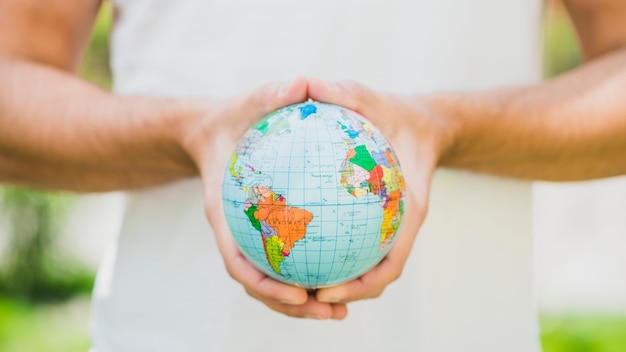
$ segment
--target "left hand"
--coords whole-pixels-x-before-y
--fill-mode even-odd
[[[403,97],[379,93],[353,82],[345,82],[331,83],[312,78],[309,83],[309,97],[317,101],[335,104],[354,110],[368,119],[379,128],[385,137],[389,140],[399,159],[406,185],[406,210],[395,243],[385,258],[373,269],[355,280],[333,287],[321,289],[316,294],[318,302],[335,303],[347,303],[353,301],[377,297],[381,295],[386,286],[400,277],[418,231],[423,222],[427,212],[429,193],[432,175],[442,152],[449,141],[448,131],[433,111],[429,110],[426,99]]]
[[[270,112],[285,106],[306,100],[307,82],[303,77],[290,82],[270,83],[247,94],[227,100],[218,102],[213,101],[197,102],[202,108],[203,113],[199,119],[190,120],[183,132],[184,148],[188,150],[201,174],[204,190],[206,216],[214,231],[217,244],[222,255],[227,272],[231,277],[242,285],[247,294],[261,302],[274,311],[293,317],[303,317],[321,319],[342,319],[348,314],[344,304],[332,304],[319,302],[303,288],[288,285],[277,281],[267,276],[256,268],[246,259],[237,246],[232,236],[224,215],[222,196],[223,171],[229,162],[238,140],[253,123]]]

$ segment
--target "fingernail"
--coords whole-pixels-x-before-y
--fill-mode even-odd
[[[279,303],[290,305],[296,305],[303,304],[299,302],[292,299],[283,299],[278,301],[281,302]]]
[[[324,317],[313,315],[305,315],[304,317],[308,319],[322,320],[326,319]]]
[[[338,89],[339,87],[339,85],[334,81],[326,80],[315,77],[310,80],[313,81],[315,80],[322,84],[322,86],[325,86],[332,89]]]
[[[332,297],[325,297],[327,298],[321,297],[323,298],[317,300],[320,302],[327,303],[337,303],[341,302],[341,300],[340,298],[331,296]]]
[[[285,95],[288,91],[290,87],[291,83],[292,82],[284,82],[279,86],[277,95],[280,97]]]

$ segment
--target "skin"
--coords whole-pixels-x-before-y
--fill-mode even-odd
[[[81,59],[100,4],[100,0],[1,0],[0,5],[0,153],[0,183],[85,192],[148,187],[184,178],[201,176],[205,190],[221,190],[223,174],[210,171],[225,168],[237,141],[254,122],[277,108],[306,100],[308,81],[302,77],[289,82],[271,83],[245,95],[223,101],[170,99],[135,96],[118,96],[102,90],[76,77],[76,70]],[[286,285],[266,277],[245,260],[233,241],[223,216],[221,195],[214,192],[204,198],[207,218],[213,228],[227,270],[233,278],[241,283],[248,294],[273,309],[289,316],[342,319],[347,313],[345,304],[320,303],[304,290]]]
[[[528,87],[510,87],[478,92],[441,93],[416,97],[396,96],[378,92],[352,82],[326,82],[315,79],[270,84],[246,95],[223,101],[166,99],[149,97],[121,97],[101,90],[75,77],[99,3],[95,0],[0,0],[0,182],[78,191],[98,191],[146,187],[200,175],[205,189],[221,189],[222,174],[214,175],[208,170],[226,166],[237,140],[253,122],[274,109],[310,98],[352,108],[372,120],[391,141],[407,175],[407,211],[415,216],[406,217],[395,245],[381,264],[360,278],[345,284],[312,293],[276,282],[255,269],[240,253],[230,235],[223,216],[221,202],[210,201],[207,193],[205,209],[229,274],[243,286],[247,293],[275,311],[291,316],[321,319],[343,319],[347,314],[347,302],[380,296],[387,285],[399,277],[427,211],[430,184],[434,168],[441,166],[529,179],[578,180],[624,174],[626,169],[622,156],[626,154],[626,105],[619,96],[626,88],[626,54],[622,48],[626,41],[626,4],[621,0],[575,0],[566,2],[580,36],[587,65],[553,80]]]
[[[405,217],[396,243],[386,258],[375,268],[360,278],[342,285],[317,291],[317,299],[322,302],[348,302],[380,296],[387,285],[399,278],[417,233],[427,213],[429,189],[435,167],[449,167],[502,176],[536,180],[565,181],[592,179],[626,174],[626,98],[626,25],[626,2],[619,0],[569,0],[566,4],[579,35],[586,63],[582,67],[540,84],[521,87],[506,87],[475,92],[448,92],[416,97],[403,97],[377,92],[353,82],[325,82],[313,79],[309,85],[309,96],[314,99],[339,104],[356,110],[374,122],[390,140],[403,166],[407,179],[408,200],[407,211],[415,216]]]

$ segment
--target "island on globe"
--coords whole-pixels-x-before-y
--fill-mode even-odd
[[[249,129],[238,144],[226,169],[223,187],[223,202],[226,219],[235,241],[246,258],[267,275],[285,283],[308,288],[316,288],[336,285],[361,276],[381,261],[390,249],[403,217],[405,184],[398,160],[388,142],[376,127],[356,112],[340,106],[315,102],[307,102],[285,107],[266,116]]]

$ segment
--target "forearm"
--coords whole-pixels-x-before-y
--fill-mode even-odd
[[[0,76],[2,80],[0,87],[0,183],[12,183],[47,188],[58,188],[82,191],[95,191],[143,187],[194,175],[198,172],[191,159],[181,145],[183,127],[188,120],[196,118],[202,113],[197,105],[169,99],[116,96],[103,91],[64,72],[33,63],[14,61],[1,61],[0,66]]]
[[[552,80],[534,86],[491,90],[473,93],[457,94],[439,94],[426,98],[434,116],[441,119],[452,137],[446,141],[439,165],[520,178],[551,180],[580,180],[626,174],[626,54],[626,50],[618,50],[611,54],[600,57],[578,69]]]

